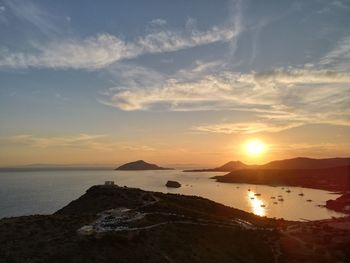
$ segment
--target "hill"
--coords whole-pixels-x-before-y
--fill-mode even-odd
[[[188,170],[184,170],[184,172],[229,172],[238,169],[248,169],[249,167],[249,166],[239,161],[231,161],[219,167],[208,169],[198,169]]]
[[[250,169],[259,169],[261,170],[266,169],[270,170],[275,169],[283,170],[284,169],[319,169],[339,167],[350,166],[350,158],[337,158],[317,159],[302,157],[298,157],[296,158],[281,160],[272,161],[268,163],[261,165],[248,165],[243,163],[239,161],[232,161],[218,167],[209,169],[185,170],[185,172],[230,172],[235,170]]]
[[[174,168],[164,168],[159,166],[155,164],[148,163],[142,160],[138,160],[138,161],[127,163],[122,165],[115,169],[116,170],[134,171],[137,170],[171,170]]]
[[[37,262],[84,262],[88,263],[99,262],[214,262],[345,262],[350,259],[348,249],[350,242],[350,229],[337,229],[350,223],[350,218],[346,218],[315,222],[293,222],[264,218],[216,203],[200,197],[158,193],[124,187],[100,185],[91,187],[85,194],[52,215],[37,215],[0,219],[0,262],[32,263]],[[310,234],[304,236],[305,231]]]
[[[203,198],[150,192],[130,188],[113,186],[93,186],[82,196],[69,204],[52,215],[43,216],[39,215],[5,219],[0,220],[0,262],[103,262],[273,262],[275,256],[280,257],[276,250],[275,243],[278,239],[277,233],[269,229],[275,227],[277,221],[259,217],[245,212],[218,204]]]

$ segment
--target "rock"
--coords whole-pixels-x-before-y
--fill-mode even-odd
[[[181,186],[181,184],[179,182],[175,181],[173,181],[169,180],[168,182],[167,180],[166,187],[176,188],[180,188]]]

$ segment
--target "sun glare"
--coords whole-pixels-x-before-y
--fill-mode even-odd
[[[265,145],[262,141],[255,139],[254,140],[248,141],[245,146],[247,154],[251,156],[257,156],[261,154],[265,151]]]

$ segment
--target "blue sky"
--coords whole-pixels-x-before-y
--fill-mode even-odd
[[[263,138],[269,146],[269,153],[259,160],[245,160],[252,162],[261,162],[281,157],[291,157],[299,155],[318,157],[345,156],[350,152],[350,26],[350,2],[344,0],[316,1],[103,1],[36,1],[0,0],[0,146],[0,166],[33,163],[115,163],[137,158],[145,158],[164,163],[183,163],[212,164],[234,159],[247,159],[238,147],[249,138]]]

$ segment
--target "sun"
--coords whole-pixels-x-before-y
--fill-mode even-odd
[[[253,140],[251,140],[246,143],[245,148],[248,155],[253,156],[258,156],[262,154],[265,150],[266,147],[265,146],[264,142],[260,141],[262,140],[255,139]]]

